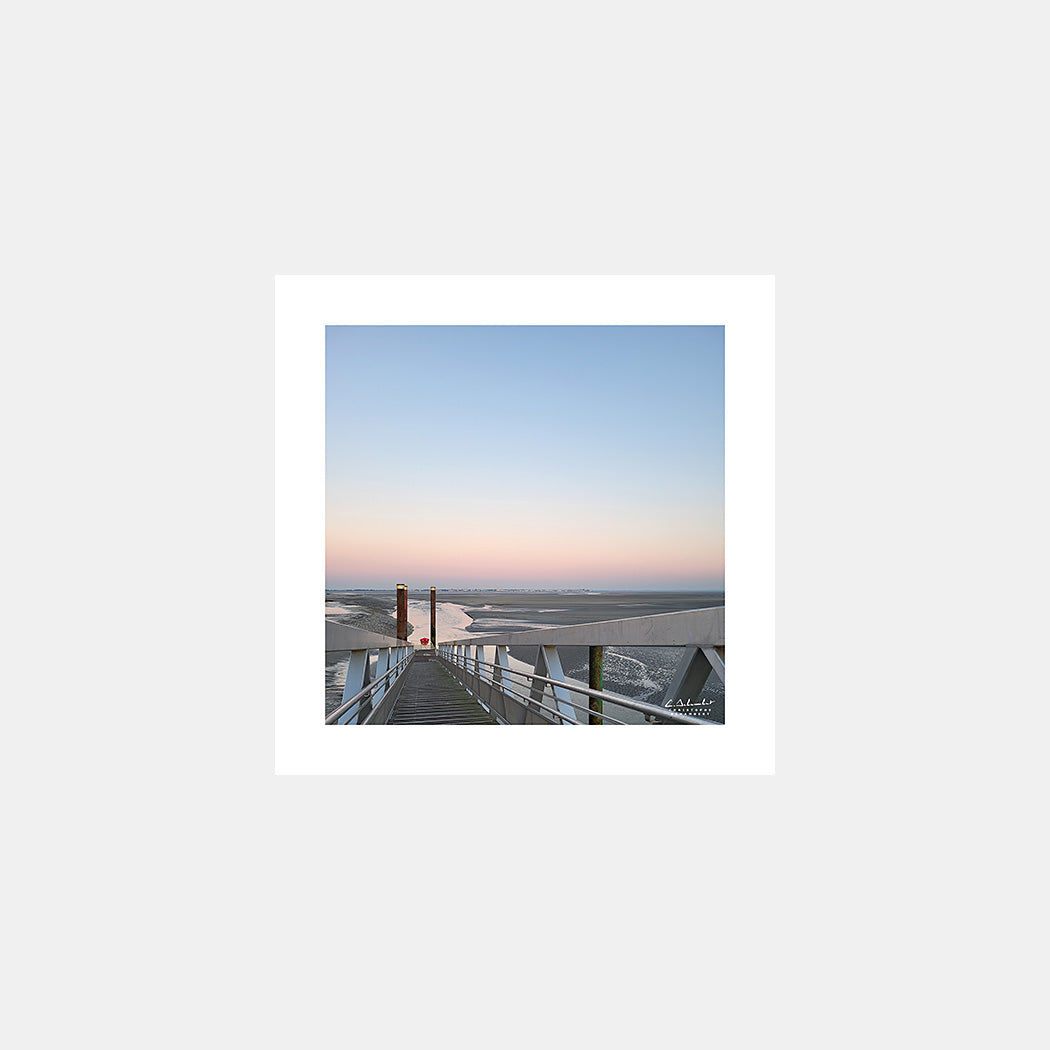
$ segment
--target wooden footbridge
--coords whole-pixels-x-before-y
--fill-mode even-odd
[[[326,724],[512,725],[517,724],[627,724],[606,708],[640,713],[648,724],[724,725],[724,700],[701,695],[712,674],[725,683],[725,609],[720,607],[562,627],[536,629],[443,642],[435,639],[435,594],[431,588],[431,646],[416,648],[407,641],[407,588],[398,585],[397,639],[326,621],[327,654],[348,654],[347,676],[341,705],[326,718]],[[675,672],[661,704],[652,704],[603,689],[603,649],[617,647],[673,647],[681,650]],[[589,653],[589,679],[587,685],[565,676],[558,647],[587,646]],[[533,671],[512,667],[508,649],[527,645],[536,658]]]
[[[490,725],[497,724],[495,719],[440,662],[433,653],[423,650],[415,654],[396,699],[391,706],[388,724],[449,724],[464,725],[481,724]]]

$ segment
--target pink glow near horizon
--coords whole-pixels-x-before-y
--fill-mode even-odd
[[[724,330],[719,326],[330,326],[326,331],[326,553],[329,587],[388,587],[394,584],[594,589],[722,589],[724,585]]]
[[[642,543],[623,543],[622,538],[596,537],[589,546],[560,544],[544,537],[518,543],[510,550],[491,542],[459,542],[445,536],[442,542],[428,544],[421,536],[409,541],[394,530],[390,536],[352,536],[342,531],[328,538],[326,553],[326,576],[330,586],[376,586],[411,581],[413,586],[445,585],[526,587],[531,586],[636,587],[672,588],[677,586],[720,589],[725,585],[720,537],[705,550],[700,546],[697,535],[668,537],[654,548]]]

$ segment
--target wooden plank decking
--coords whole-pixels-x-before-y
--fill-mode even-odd
[[[417,652],[405,674],[405,679],[388,724],[409,724],[494,725],[495,720],[444,667],[437,658],[428,653]]]

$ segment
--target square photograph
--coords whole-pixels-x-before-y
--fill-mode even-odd
[[[668,725],[724,727],[734,714],[725,692],[725,327],[721,325],[326,325],[325,330],[325,689],[323,722],[328,725]]]

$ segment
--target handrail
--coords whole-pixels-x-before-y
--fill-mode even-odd
[[[564,712],[550,707],[531,697],[527,697],[509,687],[511,683],[501,683],[496,681],[494,675],[485,676],[479,675],[480,680],[499,689],[502,695],[506,695],[527,710],[537,707],[563,721],[578,725],[584,724],[577,719],[568,717]],[[577,704],[563,697],[560,702],[567,703],[575,709],[592,714],[598,714],[606,720],[622,725],[627,724],[613,716],[595,712],[581,704]],[[528,673],[504,667],[499,668],[505,672],[525,677]],[[481,666],[490,667],[498,667],[485,661],[480,661]],[[605,694],[611,696],[616,694]]]
[[[438,652],[468,689],[472,682],[502,708],[507,719],[518,716],[500,697],[524,707],[513,685],[530,690],[529,704],[537,717],[526,721],[546,720],[538,713],[537,698],[553,687],[558,719],[575,725],[585,710],[589,723],[618,721],[589,706],[572,701],[570,694],[593,701],[608,700],[610,704],[642,714],[646,720],[680,724],[724,725],[721,696],[709,694],[702,707],[708,716],[684,713],[682,704],[698,702],[710,677],[725,682],[725,606],[714,607],[584,624],[513,631],[499,635],[468,634],[437,644]],[[562,668],[559,647],[588,647],[599,668],[603,649],[622,647],[663,647],[683,650],[661,702],[652,703],[569,680]],[[519,670],[508,666],[509,647],[535,647],[535,670]],[[496,664],[485,660],[485,646],[497,647]],[[591,680],[600,686],[601,678]]]
[[[512,686],[520,684],[496,680],[493,673],[486,676],[478,674],[479,679],[486,684],[494,687],[527,710],[537,707],[561,720],[579,725],[585,724],[574,718],[570,718],[562,711],[550,707],[533,698],[516,691]],[[600,716],[603,720],[622,725],[627,724],[611,715],[606,715],[602,712],[595,712],[589,708],[565,698],[556,698],[556,702],[567,703],[576,710]],[[525,672],[484,661],[477,661],[482,667],[497,668],[503,672],[525,678],[533,677],[530,672]],[[557,684],[571,687],[568,682]],[[611,698],[617,694],[603,694]],[[473,658],[467,658],[474,662]]]
[[[640,713],[650,722],[699,725],[723,725],[723,694],[707,692],[700,706],[711,718],[685,713],[681,705],[698,703],[712,674],[725,683],[725,608],[717,607],[566,626],[514,631],[501,635],[468,635],[436,644],[433,650],[466,688],[504,724],[630,724],[600,709],[593,701],[607,701],[610,706]],[[342,702],[325,720],[325,724],[373,724],[387,719],[402,685],[393,685],[408,668],[417,649],[406,640],[326,621],[326,653],[350,653]],[[669,647],[683,650],[665,695],[655,704],[600,688],[602,649],[620,647]],[[576,645],[590,648],[592,680],[598,689],[567,677],[557,649]],[[536,646],[535,670],[511,668],[508,660],[510,647]],[[379,650],[376,681],[368,682],[374,650]],[[495,663],[486,660],[485,646],[496,646]]]
[[[399,672],[405,669],[408,660],[404,660],[392,667],[380,677],[367,685],[351,699],[345,702],[325,719],[325,724],[336,724],[339,718],[346,713],[357,703],[369,695],[388,678],[392,675],[396,677]]]
[[[594,690],[568,680],[552,679],[533,672],[527,672],[468,657],[471,663],[491,668],[499,668],[503,674],[513,674],[536,681],[540,681],[594,698],[636,710],[644,714],[656,715],[663,720],[683,724],[719,725],[720,723],[698,717],[685,715],[668,708],[650,704],[607,691]],[[595,712],[566,698],[561,701],[592,714],[601,716],[601,712]],[[484,680],[496,686],[494,676]],[[564,714],[558,713],[564,719]]]
[[[543,711],[554,716],[563,722],[576,725],[582,725],[581,721],[570,717],[558,710],[531,698],[524,698],[519,694],[512,691],[502,690],[504,694],[508,696],[526,710],[538,708]],[[496,684],[489,679],[484,680],[489,684]],[[571,705],[577,708],[581,705]]]
[[[339,652],[366,649],[379,649],[412,646],[408,641],[326,620],[325,629],[326,652]]]
[[[563,720],[567,718],[564,713],[542,704],[530,696],[526,696],[510,687],[513,683],[503,683],[501,691],[524,708],[529,709],[531,704],[537,706]],[[605,721],[620,725],[628,724],[614,716],[599,712],[562,697],[560,702],[569,704],[575,709],[601,718]],[[490,685],[500,687],[500,683],[491,676],[481,679]],[[506,672],[525,676],[527,673],[507,668],[501,668]],[[605,697],[615,704],[614,698],[615,694],[605,693]],[[585,724],[573,718],[573,724]],[[568,682],[560,683],[570,687]],[[489,663],[484,666],[494,666]]]

